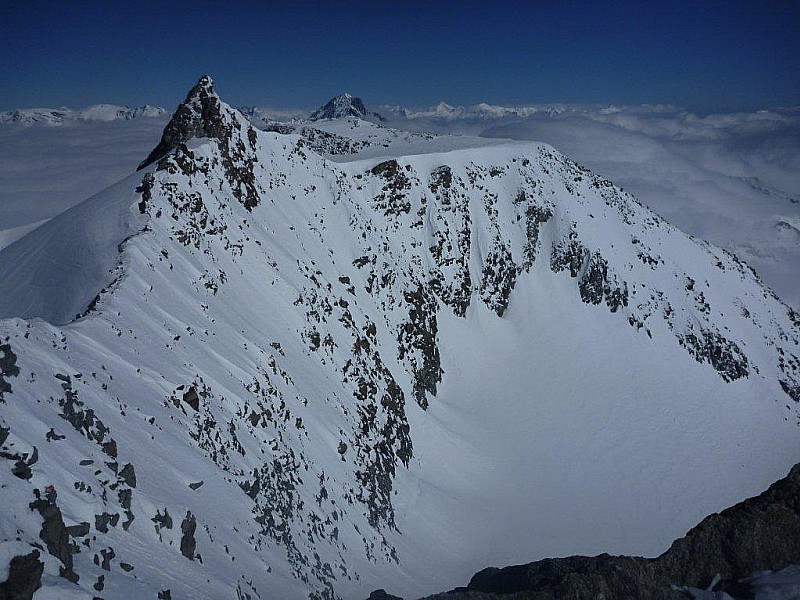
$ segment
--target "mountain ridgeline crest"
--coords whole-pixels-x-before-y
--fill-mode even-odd
[[[137,173],[0,252],[0,279],[20,293],[0,301],[0,463],[3,470],[1,540],[18,564],[44,564],[45,583],[145,598],[355,598],[380,583],[409,595],[446,588],[465,569],[491,561],[479,539],[492,536],[520,552],[553,552],[567,531],[616,545],[627,543],[595,517],[616,497],[597,495],[591,485],[623,482],[642,493],[668,493],[680,473],[695,491],[642,521],[654,527],[632,551],[650,551],[693,523],[686,510],[708,510],[728,497],[745,497],[792,464],[798,429],[800,320],[735,256],[681,233],[622,190],[543,144],[502,142],[489,147],[430,152],[421,136],[417,153],[334,163],[314,151],[304,134],[259,130],[218,97],[207,75],[190,91]],[[754,474],[753,481],[700,485],[733,467]],[[574,460],[576,487],[553,476],[562,471],[558,447]],[[508,496],[507,514],[496,524],[487,503]],[[464,554],[451,557],[437,545],[449,534]],[[541,519],[557,524],[552,533],[527,534]],[[61,277],[63,258],[86,278]],[[720,455],[719,449],[739,431],[744,442]],[[479,514],[486,518],[467,531],[455,527]]]

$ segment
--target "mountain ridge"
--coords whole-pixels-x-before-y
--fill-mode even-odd
[[[516,143],[334,163],[315,154],[301,135],[257,131],[201,78],[137,174],[0,252],[0,278],[16,293],[0,307],[0,425],[8,486],[0,490],[8,514],[0,522],[3,543],[25,555],[41,538],[35,493],[53,485],[64,528],[74,527],[75,546],[42,549],[46,586],[75,590],[59,573],[78,575],[80,588],[130,596],[217,597],[231,595],[332,598],[353,596],[388,576],[399,589],[428,591],[501,553],[526,556],[599,543],[653,551],[698,510],[726,504],[786,467],[796,449],[797,415],[779,381],[796,386],[798,320],[736,257],[687,237],[613,186],[545,145]],[[65,277],[64,287],[84,295],[64,306],[38,282],[53,282],[48,266],[71,255],[101,256],[102,286]],[[487,554],[442,556],[437,540],[469,549],[470,534],[491,541]],[[477,523],[464,539],[453,524],[481,514],[491,497],[504,521]],[[679,481],[687,488],[672,502],[644,509],[640,501],[672,490]],[[628,527],[619,528],[597,517],[614,505],[624,506]],[[71,218],[86,221],[85,233],[70,238]],[[44,267],[38,272],[18,267],[20,255]],[[32,319],[55,306],[65,319]],[[609,480],[620,483],[629,500],[608,489]],[[442,571],[431,576],[422,569],[434,559]],[[641,527],[634,541],[618,532]],[[519,532],[534,531],[535,549]],[[563,460],[574,466],[564,479]]]

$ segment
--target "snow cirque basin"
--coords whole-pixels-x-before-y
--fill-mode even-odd
[[[5,561],[41,543],[42,516],[30,508],[35,490],[53,485],[65,526],[89,524],[73,535],[74,549],[42,547],[43,596],[93,598],[100,582],[104,598],[153,598],[169,589],[172,598],[364,598],[377,587],[411,598],[455,586],[483,567],[578,553],[658,554],[702,517],[760,491],[798,461],[799,319],[737,257],[682,233],[616,187],[543,144],[495,141],[482,147],[452,148],[422,137],[399,153],[332,161],[315,153],[305,136],[258,131],[219,98],[205,78],[191,92],[164,133],[171,146],[161,158],[0,250],[0,457],[0,548]]]

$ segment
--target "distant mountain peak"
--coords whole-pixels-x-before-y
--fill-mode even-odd
[[[136,169],[140,170],[161,158],[180,144],[184,144],[191,139],[206,137],[220,139],[225,135],[226,128],[222,114],[222,107],[220,99],[214,90],[213,81],[209,75],[203,75],[188,93],[185,99],[178,107],[164,130],[161,140],[144,161]]]
[[[309,118],[310,121],[315,121],[329,119],[337,119],[351,117],[355,117],[365,119],[371,117],[376,118],[382,121],[385,120],[379,114],[368,110],[360,98],[345,92],[331,99],[323,106],[313,112]]]

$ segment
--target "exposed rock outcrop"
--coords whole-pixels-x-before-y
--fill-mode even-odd
[[[397,596],[388,593],[383,589],[379,589],[372,592],[367,600],[404,600]]]
[[[45,543],[49,553],[57,558],[62,562],[63,566],[60,570],[60,575],[74,583],[78,581],[79,575],[73,571],[73,550],[68,529],[65,525],[61,511],[56,502],[56,492],[52,489],[46,489],[44,499],[37,488],[34,492],[37,498],[29,504],[31,510],[37,510],[43,519],[40,537]]]
[[[0,344],[0,402],[4,402],[4,394],[12,391],[11,385],[7,378],[19,376],[19,369],[16,365],[17,357],[9,344]]]
[[[179,105],[163,132],[160,143],[153,149],[146,159],[139,164],[136,170],[140,170],[163,157],[172,150],[192,139],[205,137],[220,139],[225,135],[225,125],[221,116],[220,101],[213,88],[213,82],[210,76],[204,75],[188,93],[184,102]]]
[[[478,600],[504,598],[519,600],[552,600],[563,598],[592,600],[597,598],[665,600],[687,598],[684,587],[725,591],[735,597],[748,587],[740,581],[757,571],[778,570],[800,562],[800,464],[793,467],[788,475],[775,483],[763,493],[706,518],[683,537],[675,541],[667,552],[656,558],[601,555],[593,557],[576,556],[544,560],[503,568],[487,568],[475,574],[467,586],[432,596],[426,600]]]
[[[12,557],[8,567],[8,576],[6,581],[0,583],[0,600],[31,600],[34,594],[41,586],[41,577],[45,566],[39,559],[40,554],[38,550],[33,550],[30,554]]]

